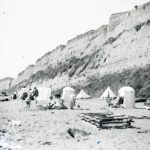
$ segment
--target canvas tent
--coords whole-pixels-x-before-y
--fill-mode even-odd
[[[50,96],[51,96],[51,88],[40,87],[38,88],[39,94],[37,98],[38,101],[48,101]]]
[[[91,97],[82,89],[78,95],[77,95],[76,99],[86,99]]]
[[[113,93],[113,92],[109,86],[103,93],[100,98],[100,99],[113,98],[117,96]]]
[[[118,92],[118,96],[120,97],[124,97],[123,107],[124,106],[126,108],[134,108],[135,104],[135,90],[131,87],[126,86],[121,88],[120,88]]]
[[[64,101],[68,101],[71,95],[75,95],[75,90],[73,88],[69,87],[65,87],[63,90],[62,94],[62,98]]]
[[[75,97],[75,90],[73,88],[69,87],[65,87],[63,90],[62,95],[62,99],[64,100],[64,104],[68,107],[70,106],[70,100],[71,100],[74,95]]]

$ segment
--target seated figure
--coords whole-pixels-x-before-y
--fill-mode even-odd
[[[53,109],[65,109],[68,108],[64,105],[64,101],[65,100],[61,99],[60,94],[56,94],[55,97],[55,103],[52,108]]]
[[[119,97],[118,103],[117,103],[120,107],[121,103],[122,105],[124,101],[124,97]]]

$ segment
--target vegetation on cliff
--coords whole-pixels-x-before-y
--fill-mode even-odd
[[[76,89],[76,92],[78,92],[82,89],[83,89],[89,93],[87,94],[89,94],[94,97],[99,97],[108,86],[110,86],[116,94],[117,95],[117,90],[123,86],[130,86],[134,88],[135,90],[136,97],[145,98],[146,98],[150,97],[150,65],[148,65],[143,68],[127,69],[122,72],[118,73],[107,74],[100,78],[98,77],[90,77],[88,82],[90,83],[87,86],[83,87],[79,86],[81,85],[74,86],[72,87]],[[54,93],[61,93],[62,91],[62,89],[58,89],[57,91],[54,91]]]
[[[89,84],[85,87],[82,88],[84,88],[88,91],[90,95],[95,96],[100,96],[104,89],[105,90],[109,85],[113,89],[116,94],[117,94],[118,89],[123,86],[130,86],[134,88],[136,92],[136,97],[143,97],[147,98],[150,97],[150,65],[148,65],[143,68],[129,69],[122,71],[124,72],[118,73],[108,74],[102,77],[103,78],[94,77],[90,78]]]

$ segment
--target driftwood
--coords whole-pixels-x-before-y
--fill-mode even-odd
[[[145,102],[147,103],[144,103],[145,108],[148,110],[150,110],[150,102]]]
[[[130,115],[129,117],[133,119],[150,119],[150,116],[134,116]]]
[[[75,128],[69,128],[67,131],[70,136],[74,138],[81,136],[87,136],[91,134],[92,133],[89,133],[85,131]]]
[[[144,103],[144,106],[146,106],[150,107],[150,103]]]
[[[103,124],[99,127],[102,129],[113,128],[116,128],[121,129],[130,127],[131,126],[127,123],[123,124],[106,124],[108,125]]]
[[[94,125],[100,129],[109,128],[126,128],[131,127],[131,122],[133,122],[132,118],[128,116],[122,115],[112,115],[108,114],[96,113],[83,113],[85,114],[80,114],[81,118],[81,120],[88,122]]]

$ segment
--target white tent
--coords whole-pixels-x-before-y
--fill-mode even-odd
[[[126,86],[123,87],[118,90],[118,95],[121,97],[125,97],[125,91],[128,91],[135,92],[135,91],[132,87]]]
[[[113,98],[117,96],[113,93],[113,92],[110,87],[108,87],[101,96],[100,99]]]
[[[40,87],[38,88],[39,94],[37,98],[38,101],[48,101],[50,96],[51,96],[51,88]]]
[[[73,88],[69,87],[65,87],[63,90],[62,95],[62,99],[64,100],[64,104],[68,107],[70,106],[70,100],[72,100],[72,97],[75,96],[75,90]]]
[[[62,94],[62,98],[64,101],[68,101],[68,99],[69,99],[71,95],[75,95],[75,90],[73,88],[69,87],[65,87],[63,90]]]
[[[76,99],[86,99],[91,97],[82,89],[78,95],[77,95]]]
[[[126,86],[121,88],[120,88],[118,92],[119,97],[124,97],[123,107],[124,106],[126,108],[134,108],[135,104],[135,90],[131,87]]]

